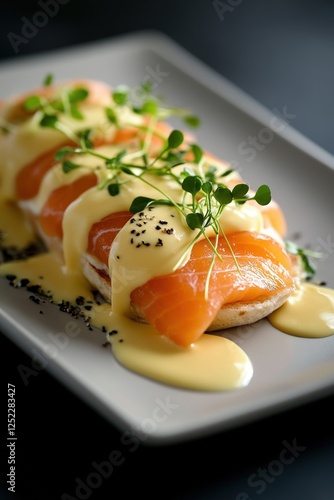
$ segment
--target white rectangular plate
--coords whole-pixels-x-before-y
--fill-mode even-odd
[[[289,236],[300,233],[300,243],[322,251],[324,256],[319,263],[317,278],[325,281],[329,287],[334,287],[334,236],[332,198],[334,182],[333,157],[295,131],[288,122],[292,120],[287,109],[268,111],[159,33],[141,33],[109,41],[6,62],[0,65],[0,80],[1,98],[38,86],[50,71],[59,80],[67,78],[92,78],[105,81],[113,86],[124,83],[134,87],[149,79],[156,94],[165,98],[168,104],[187,108],[200,117],[203,124],[196,132],[199,145],[233,164],[253,188],[265,182],[270,185],[274,197],[284,209],[289,224]],[[51,304],[40,306],[29,300],[27,291],[10,288],[6,281],[0,279],[0,326],[6,335],[24,349],[32,357],[32,368],[38,366],[38,360],[55,376],[125,433],[138,432],[147,443],[160,444],[185,440],[226,429],[332,392],[334,388],[334,336],[322,339],[306,339],[289,336],[273,329],[265,319],[254,326],[225,331],[225,335],[240,345],[251,358],[254,368],[254,376],[248,388],[228,393],[204,393],[180,390],[151,381],[128,371],[117,363],[108,348],[101,347],[105,340],[102,332],[89,332],[81,323],[73,336],[67,335],[74,320]],[[256,147],[250,143],[256,137]]]

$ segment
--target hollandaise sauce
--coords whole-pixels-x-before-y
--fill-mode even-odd
[[[193,241],[206,238],[208,245],[216,236],[248,232],[253,236],[272,233],[274,243],[288,264],[277,265],[282,270],[280,286],[292,291],[295,283],[289,270],[290,261],[283,250],[282,236],[275,225],[273,212],[281,217],[279,208],[274,203],[268,209],[264,208],[269,189],[261,190],[258,203],[249,203],[248,188],[239,176],[224,163],[187,144],[189,160],[182,149],[183,134],[176,130],[173,139],[160,131],[154,136],[153,129],[147,129],[148,119],[123,104],[114,111],[115,104],[108,92],[102,102],[88,102],[80,120],[62,110],[56,115],[57,127],[41,127],[37,113],[26,114],[10,133],[0,131],[0,245],[4,255],[11,249],[11,257],[0,261],[0,275],[14,286],[29,285],[42,299],[51,301],[61,306],[61,310],[76,308],[89,328],[95,327],[105,332],[115,357],[125,368],[156,381],[185,389],[203,391],[223,391],[240,389],[248,385],[254,375],[251,359],[237,344],[220,334],[201,333],[200,338],[186,347],[178,345],[147,324],[133,319],[131,293],[158,276],[166,276],[185,265],[190,257]],[[288,334],[306,337],[325,337],[334,333],[334,292],[327,288],[301,283],[282,307],[268,317],[271,325]],[[92,146],[70,152],[66,165],[55,161],[39,180],[37,192],[32,196],[25,189],[25,167],[43,163],[47,155],[68,144],[69,138],[82,147],[84,137],[91,128],[104,136]],[[90,230],[93,225],[118,212],[133,214],[119,230],[112,244],[106,245],[108,254],[105,262],[88,252]],[[270,272],[266,267],[256,269],[254,253],[250,252],[253,262],[243,266],[253,278],[250,288],[264,284],[261,294],[276,293],[278,281],[270,280]],[[102,275],[110,280],[103,300],[82,272],[87,260],[94,270],[96,281]],[[58,197],[54,206],[50,206],[53,193],[62,193],[64,200],[85,174],[90,184],[66,203]],[[33,229],[26,219],[30,218],[49,250],[32,255],[25,249],[39,246]],[[48,233],[42,223],[52,220],[52,211],[60,214],[60,236],[55,230]],[[130,212],[130,205],[138,196],[158,203]],[[183,181],[187,177],[200,183],[192,182],[183,190]],[[200,267],[199,274],[208,276],[207,267]],[[222,306],[220,285],[217,303],[218,309]],[[224,287],[231,290],[224,275]],[[181,143],[181,150],[175,151]]]
[[[12,261],[0,265],[0,275],[10,280],[12,284],[19,284],[23,281],[42,292],[42,296],[61,306],[61,310],[66,310],[66,303],[71,313],[72,307],[80,308],[89,325],[105,331],[115,357],[124,367],[149,378],[181,388],[204,391],[222,391],[238,389],[248,385],[253,375],[253,366],[247,354],[231,340],[215,335],[204,334],[197,343],[187,348],[179,347],[161,336],[149,325],[137,323],[121,314],[113,313],[109,304],[98,302],[90,284],[80,273],[68,272],[59,258],[55,254],[48,252],[22,260]],[[25,225],[20,212],[12,203],[1,202],[0,228],[11,232],[11,242],[21,243],[25,244],[31,237],[29,226]],[[17,231],[20,239],[14,239]],[[10,227],[5,223],[10,220]]]
[[[334,334],[334,290],[323,286],[315,285],[311,283],[305,282],[299,285],[296,290],[279,309],[273,312],[268,318],[270,323],[278,329],[284,332],[295,336],[315,338],[326,337]]]

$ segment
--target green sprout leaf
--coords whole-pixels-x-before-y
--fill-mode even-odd
[[[145,209],[149,203],[150,203],[155,199],[151,198],[142,196],[138,196],[133,200],[129,209],[130,212],[135,213],[139,212]]]
[[[43,82],[43,86],[49,86],[53,83],[54,79],[53,75],[51,74],[47,74],[44,79]]]
[[[263,185],[258,188],[254,197],[258,204],[263,206],[269,204],[271,200],[271,193],[270,189],[267,185]]]
[[[82,112],[81,112],[77,106],[71,105],[70,108],[70,114],[72,117],[73,118],[77,120],[83,120],[84,116]]]
[[[24,101],[24,108],[28,111],[35,111],[42,108],[43,104],[43,102],[42,98],[36,95],[33,95],[29,97]]]
[[[233,198],[232,192],[229,189],[225,187],[220,186],[214,191],[213,195],[220,205],[226,205],[232,202]]]
[[[198,164],[201,160],[203,156],[203,151],[201,147],[196,144],[192,144],[191,147],[191,151],[193,152],[194,156],[194,162]]]
[[[212,183],[209,181],[207,181],[202,184],[202,190],[203,190],[205,194],[210,195],[213,189]]]
[[[80,165],[73,162],[69,160],[65,160],[62,165],[62,168],[64,173],[68,173],[80,167]]]
[[[84,101],[88,96],[89,95],[89,91],[85,88],[79,87],[69,91],[68,96],[68,98],[69,102],[73,104]]]
[[[202,182],[199,176],[191,176],[189,175],[183,180],[182,185],[183,190],[193,195],[194,196],[201,190],[202,186]]]
[[[61,161],[69,154],[74,152],[75,150],[74,148],[66,147],[64,147],[57,151],[55,155],[55,160],[57,161]]]
[[[118,124],[118,120],[117,116],[115,112],[112,108],[108,107],[106,107],[105,110],[107,118],[109,122],[116,125]]]
[[[186,221],[189,228],[193,230],[196,229],[202,229],[203,225],[204,218],[203,214],[199,213],[188,213],[186,217]]]
[[[116,105],[122,105],[120,106],[127,104],[129,93],[130,91],[128,87],[124,86],[119,86],[112,95],[112,97]]]
[[[178,130],[173,130],[170,134],[168,138],[168,147],[169,149],[173,149],[177,148],[183,143],[184,137],[182,132]]]
[[[237,184],[232,190],[232,195],[233,199],[237,199],[245,197],[249,190],[249,186],[241,183],[242,184]]]
[[[115,183],[113,183],[108,185],[108,191],[111,196],[116,196],[118,195],[120,191],[120,187],[119,184]]]
[[[184,118],[184,122],[188,125],[194,128],[198,127],[200,124],[200,120],[197,116],[191,115],[186,115]]]
[[[158,105],[156,101],[150,100],[151,101],[146,101],[140,109],[139,112],[142,114],[150,114],[148,115],[156,116],[158,112]]]
[[[39,123],[42,127],[44,127],[55,128],[58,122],[58,119],[56,115],[50,114],[44,114],[42,118]]]
[[[91,139],[92,129],[86,129],[82,131],[81,132],[79,135],[82,146],[88,149],[93,148],[93,143]]]

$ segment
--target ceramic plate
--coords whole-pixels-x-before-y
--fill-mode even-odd
[[[0,326],[3,332],[31,356],[31,369],[46,369],[120,429],[124,440],[134,433],[147,443],[160,444],[180,441],[224,430],[330,393],[334,388],[334,336],[321,339],[307,339],[290,336],[276,330],[265,320],[254,325],[223,332],[245,350],[254,365],[254,376],[247,388],[226,393],[204,393],[181,390],[160,384],[128,371],[117,363],[109,349],[103,346],[105,339],[101,332],[91,332],[51,304],[40,306],[31,301],[28,292],[11,288],[5,280],[0,280]],[[116,39],[6,62],[0,65],[0,79],[1,99],[40,84],[48,73],[53,73],[56,79],[84,77],[104,80],[113,86],[123,83],[135,87],[149,80],[156,94],[163,96],[170,105],[186,107],[201,118],[202,125],[196,132],[199,145],[232,163],[253,187],[265,183],[271,186],[274,198],[282,205],[287,217],[290,237],[298,236],[301,245],[310,245],[324,254],[318,265],[317,279],[334,288],[334,248],[332,190],[334,183],[334,158],[293,129],[293,116],[287,108],[267,110],[159,33],[139,33]]]

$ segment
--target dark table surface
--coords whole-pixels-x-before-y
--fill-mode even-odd
[[[333,396],[321,396],[315,401],[232,430],[219,433],[209,437],[171,446],[148,447],[143,443],[136,449],[124,448],[117,430],[45,371],[41,371],[26,388],[23,384],[17,369],[19,365],[29,365],[30,357],[4,336],[0,338],[2,397],[6,401],[7,383],[17,385],[16,402],[18,444],[16,448],[17,469],[15,494],[8,493],[6,488],[7,458],[5,439],[1,439],[1,498],[44,500],[81,498],[106,499],[135,494],[150,498],[246,500],[260,498],[264,500],[328,500],[334,497],[334,431]],[[0,9],[0,60],[24,60],[28,55],[144,29],[153,29],[164,32],[195,55],[270,109],[287,107],[296,116],[292,126],[330,153],[334,153],[333,127],[334,105],[334,3],[330,0],[277,0],[175,1],[110,2],[101,0],[81,2],[77,0],[44,0],[2,3]],[[90,492],[83,486],[76,491],[77,481],[85,483],[94,469],[92,464],[106,461],[113,450],[120,450],[125,459],[121,466],[117,467]],[[54,9],[46,25],[25,43],[14,46],[9,33],[20,35],[27,19],[32,20],[42,4]],[[295,446],[295,460],[278,467],[282,451],[287,442]],[[1,435],[6,434],[6,414],[2,403]]]

